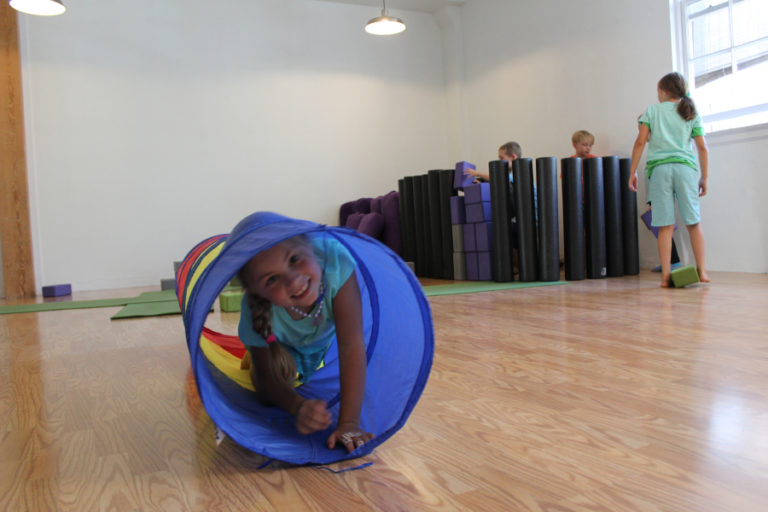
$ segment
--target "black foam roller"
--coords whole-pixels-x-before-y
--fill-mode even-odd
[[[429,170],[428,175],[429,215],[430,221],[428,232],[432,250],[432,270],[431,277],[441,279],[446,277],[443,274],[443,231],[441,223],[440,177],[441,170]]]
[[[624,263],[623,234],[621,212],[621,181],[619,169],[619,158],[615,156],[606,156],[602,158],[604,189],[605,228],[606,250],[606,273],[608,277],[621,277],[624,273]]]
[[[623,158],[619,160],[621,200],[623,244],[624,256],[624,275],[639,275],[638,219],[637,221],[637,193],[629,189],[628,185],[630,174],[631,158]]]
[[[405,261],[415,262],[415,245],[413,191],[413,177],[404,177],[398,181],[399,189],[399,202],[400,216],[401,234],[403,257]]]
[[[415,236],[415,261],[416,275],[420,277],[426,277],[426,242],[426,232],[424,218],[424,206],[422,190],[425,183],[421,176],[413,176],[413,183],[414,230]]]
[[[587,277],[591,279],[604,278],[607,272],[606,263],[605,213],[604,206],[604,183],[602,163],[602,158],[589,158],[583,160],[584,195],[586,238],[586,267]]]
[[[533,178],[533,167],[531,158],[518,158],[513,161],[513,176],[515,196],[515,201],[517,205],[518,261],[519,280],[523,282],[537,281],[537,240],[535,210]]]
[[[557,160],[553,157],[536,158],[536,175],[538,202],[538,268],[540,281],[556,281],[560,278],[559,255],[558,191],[557,182]]]
[[[417,177],[421,184],[422,219],[423,229],[424,273],[424,277],[435,277],[433,253],[433,247],[431,241],[430,231],[431,227],[431,211],[429,207],[429,183],[428,174],[424,174]]]
[[[440,223],[442,231],[442,275],[443,279],[454,279],[453,258],[453,235],[451,221],[450,200],[451,196],[456,195],[453,185],[455,170],[440,170]]]
[[[584,280],[586,276],[584,218],[583,185],[582,162],[581,158],[563,158],[561,162],[563,206],[564,240],[564,255],[565,279],[571,281]]]
[[[492,227],[493,239],[493,254],[492,275],[495,282],[508,282],[513,281],[513,269],[511,229],[511,219],[509,185],[509,166],[507,161],[503,160],[489,161]]]

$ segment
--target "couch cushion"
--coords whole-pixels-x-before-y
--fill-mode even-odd
[[[357,229],[360,232],[378,240],[381,235],[384,228],[384,216],[379,213],[372,212],[362,216],[362,218]]]

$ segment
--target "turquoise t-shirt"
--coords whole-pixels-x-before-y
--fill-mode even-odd
[[[678,102],[661,102],[650,106],[638,121],[648,126],[651,133],[646,161],[647,173],[649,179],[655,166],[662,164],[674,162],[686,164],[693,169],[698,170],[697,162],[692,145],[693,137],[704,135],[704,131],[701,118],[697,114],[694,119],[686,122],[677,112]]]
[[[335,326],[333,313],[333,299],[355,270],[356,264],[348,250],[336,239],[325,233],[308,234],[315,256],[323,271],[323,281],[326,292],[323,302],[322,321],[318,326],[313,325],[313,318],[303,318],[295,321],[284,308],[272,304],[271,313],[271,320],[273,332],[277,339],[293,356],[296,361],[299,375],[297,380],[302,383],[308,382],[310,378],[323,361],[323,357],[335,338]],[[247,300],[247,294],[243,297],[238,333],[240,339],[246,347],[267,347],[265,339],[254,331],[251,312]]]

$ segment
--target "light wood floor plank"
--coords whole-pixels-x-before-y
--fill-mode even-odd
[[[766,510],[768,487],[768,275],[712,272],[713,284],[680,290],[660,290],[657,275],[645,272],[638,276],[576,282],[565,285],[429,298],[434,317],[436,350],[433,369],[424,394],[405,427],[368,457],[332,466],[337,470],[373,461],[366,469],[336,474],[313,467],[292,467],[275,461],[259,470],[265,459],[226,440],[216,447],[212,423],[202,407],[192,379],[181,320],[178,316],[109,321],[116,308],[0,315],[0,510],[17,511],[227,511],[231,510],[398,511],[508,510],[519,511],[721,511],[756,512]],[[235,333],[238,315],[216,311],[208,318],[210,328]],[[130,295],[147,289],[76,293],[76,300]]]

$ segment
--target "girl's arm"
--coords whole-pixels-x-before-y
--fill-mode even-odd
[[[633,146],[630,170],[630,176],[628,186],[633,191],[637,191],[638,187],[637,167],[638,167],[640,159],[644,150],[647,139],[648,140],[650,133],[649,127],[645,123],[640,123],[638,129],[638,134]]]
[[[275,377],[270,367],[270,355],[268,347],[250,348],[252,361],[251,372],[251,378],[257,390],[259,398],[262,402],[279,407],[293,415],[296,419],[296,426],[298,431],[303,434],[307,434],[328,428],[331,423],[331,416],[322,400],[311,400],[305,399],[298,394],[290,383],[283,379]]]
[[[699,184],[699,195],[702,196],[706,195],[707,190],[708,168],[708,147],[704,136],[699,135],[694,138],[698,153],[700,169],[701,169],[701,176]]]
[[[350,451],[374,437],[371,433],[360,432],[359,423],[366,382],[366,357],[363,333],[361,299],[356,275],[354,271],[338,292],[333,302],[339,359],[340,383],[340,404],[338,424],[335,430],[328,439],[328,445],[331,449],[339,440]]]

